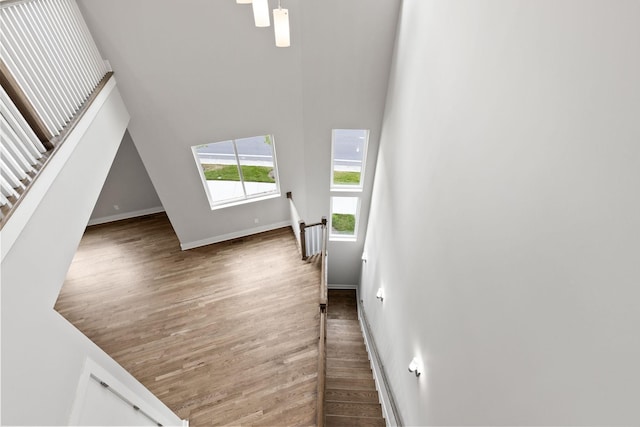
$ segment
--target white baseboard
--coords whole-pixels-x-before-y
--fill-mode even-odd
[[[372,351],[372,337],[370,336],[370,332],[362,315],[361,315],[363,308],[358,298],[358,318],[365,342],[365,346],[367,351],[374,378],[375,385],[377,390],[385,421],[387,426],[397,426],[402,425],[400,420],[397,417],[391,402],[392,397],[389,394],[389,388],[385,381],[385,377],[383,373],[381,363],[374,351]]]
[[[90,219],[87,225],[89,226],[102,224],[116,221],[138,217],[166,211],[163,206],[156,207],[147,209],[129,212],[124,212],[119,214],[98,218]]]
[[[186,242],[180,244],[182,250],[187,250],[216,243],[243,237],[280,228],[291,226],[290,220],[263,226],[217,236],[191,242]]]
[[[327,285],[328,289],[343,290],[357,290],[357,285],[353,284],[329,284]]]

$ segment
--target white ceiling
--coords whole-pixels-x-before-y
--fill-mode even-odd
[[[152,181],[182,243],[196,242],[254,227],[256,217],[261,225],[280,223],[288,217],[286,201],[279,199],[215,211],[210,211],[189,147],[196,144],[271,133],[275,135],[282,191],[292,191],[310,221],[328,213],[328,181],[330,149],[330,132],[332,127],[371,129],[373,151],[369,164],[373,169],[384,105],[400,0],[282,0],[282,6],[289,9],[292,47],[275,48],[272,28],[254,28],[251,5],[237,5],[234,0],[113,0],[107,1],[77,0],[104,58],[111,62],[119,86],[132,117],[129,130]],[[271,9],[278,4],[271,0]]]

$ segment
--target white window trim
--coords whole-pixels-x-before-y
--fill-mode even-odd
[[[331,152],[330,192],[363,192],[364,188],[364,182],[365,178],[370,130],[368,129],[332,129]],[[334,168],[335,136],[335,130],[359,130],[366,131],[365,143],[363,145],[362,162],[361,164],[360,181],[359,185],[346,185],[334,184]]]
[[[343,195],[332,195],[330,198],[330,203],[329,230],[329,241],[352,242],[356,242],[358,239],[358,234],[360,222],[361,199],[360,195],[349,196]],[[333,233],[332,221],[334,212],[333,211],[333,201],[334,197],[352,197],[357,199],[356,209],[355,216],[355,224],[354,231],[353,235],[337,234]]]
[[[215,210],[250,203],[281,197],[279,178],[276,155],[275,138],[271,133],[263,136],[270,136],[272,143],[271,147],[273,155],[274,175],[276,187],[274,191],[252,195],[247,195],[239,157],[236,146],[235,141],[243,138],[235,138],[231,140],[233,144],[236,164],[239,168],[239,176],[242,178],[240,182],[243,189],[244,197],[233,198],[218,202],[214,202],[213,196],[210,191],[198,154],[197,149],[200,145],[192,146],[191,148],[193,157],[197,167],[201,182],[208,200],[211,210]]]

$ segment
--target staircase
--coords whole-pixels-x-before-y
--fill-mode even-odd
[[[355,290],[328,290],[327,347],[325,409],[325,426],[386,426],[383,416],[369,361],[357,315],[357,303]]]

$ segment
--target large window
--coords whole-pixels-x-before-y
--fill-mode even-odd
[[[331,211],[329,240],[337,241],[357,241],[360,204],[360,194],[363,190],[366,157],[369,135],[369,131],[364,129],[333,129],[332,134],[331,169],[331,176],[330,189],[332,194],[330,206]]]
[[[225,141],[196,146],[192,148],[211,207],[216,208],[238,204],[247,201],[275,197],[280,195],[273,135],[266,135]]]
[[[334,129],[332,133],[332,157],[331,180],[331,190],[336,191],[362,191],[364,175],[369,132],[368,130],[354,129]]]

